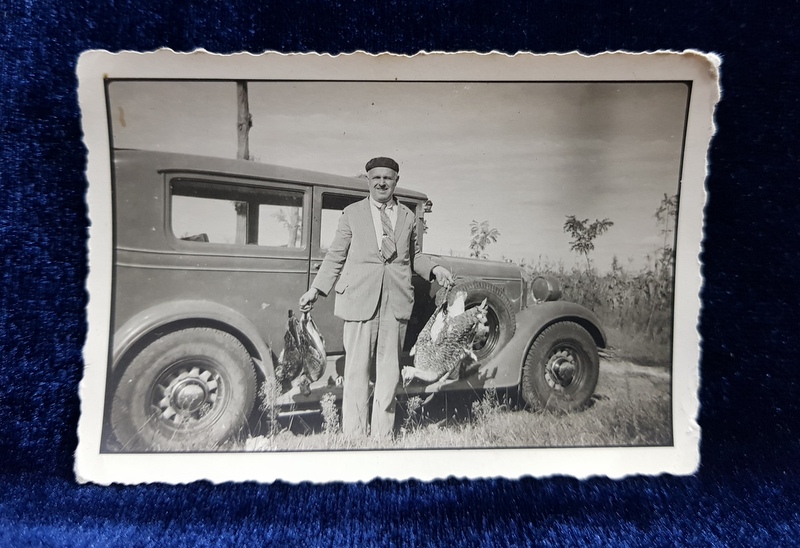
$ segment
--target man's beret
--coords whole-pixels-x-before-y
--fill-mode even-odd
[[[369,160],[366,165],[365,169],[368,173],[372,168],[382,167],[389,168],[399,173],[399,166],[396,161],[390,158],[384,157],[379,157]]]

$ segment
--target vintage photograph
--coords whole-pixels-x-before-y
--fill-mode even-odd
[[[104,74],[94,107],[108,184],[104,202],[106,226],[104,271],[107,305],[100,364],[88,362],[82,397],[94,399],[92,458],[108,457],[231,458],[268,454],[300,459],[391,454],[391,458],[450,459],[467,449],[480,462],[506,450],[584,450],[583,459],[606,449],[675,450],[695,415],[676,417],[677,399],[692,401],[697,362],[677,360],[679,268],[698,274],[703,164],[713,103],[702,97],[701,127],[693,128],[690,114],[700,88],[708,96],[712,80],[699,82],[677,71],[655,78],[603,76],[573,69],[567,79],[538,69],[536,57],[483,72],[463,58],[447,73],[447,59],[392,58],[389,64],[367,55],[338,66],[339,58],[305,60],[300,75],[283,69],[287,57],[239,59],[247,70],[216,70],[223,58],[212,55],[201,71],[184,56],[162,52],[133,60],[134,70]],[[688,322],[696,341],[697,295],[688,293]],[[699,133],[701,150],[688,152],[691,130]],[[703,61],[690,55],[685,64],[702,74]],[[687,178],[687,159],[700,171]],[[684,254],[678,234],[690,233]]]

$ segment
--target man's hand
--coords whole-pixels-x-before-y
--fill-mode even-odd
[[[447,289],[452,288],[455,284],[453,277],[449,270],[439,265],[438,265],[433,268],[432,272],[436,278],[437,283],[443,287]]]
[[[319,294],[316,288],[312,288],[302,295],[299,300],[299,307],[301,312],[306,312],[310,311],[313,307],[313,305],[317,299]]]

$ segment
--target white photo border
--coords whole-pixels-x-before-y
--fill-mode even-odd
[[[85,143],[88,150],[89,270],[87,289],[89,293],[87,338],[84,348],[85,371],[80,385],[81,409],[75,467],[77,481],[104,484],[158,482],[178,484],[204,479],[215,483],[231,481],[288,482],[368,481],[375,478],[432,480],[450,477],[479,478],[568,475],[580,478],[599,476],[618,478],[634,474],[694,474],[699,464],[700,429],[697,423],[700,345],[698,326],[702,280],[700,258],[706,197],[707,149],[714,132],[713,111],[721,93],[718,86],[720,58],[696,51],[635,54],[614,51],[593,56],[577,54],[421,53],[414,56],[357,53],[335,56],[315,54],[283,54],[279,53],[218,55],[201,50],[189,53],[161,50],[151,53],[86,51],[78,62],[79,96]],[[680,184],[675,281],[672,381],[673,446],[667,447],[612,447],[270,452],[266,453],[117,454],[101,452],[101,437],[109,353],[112,287],[113,231],[110,144],[105,83],[107,79],[325,80],[530,81],[554,82],[675,81],[692,82]]]

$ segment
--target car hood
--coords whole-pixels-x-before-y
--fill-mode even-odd
[[[483,279],[519,279],[522,275],[522,270],[519,266],[506,262],[494,261],[429,254],[424,254],[435,259],[436,263],[446,267],[456,277],[479,277]]]

